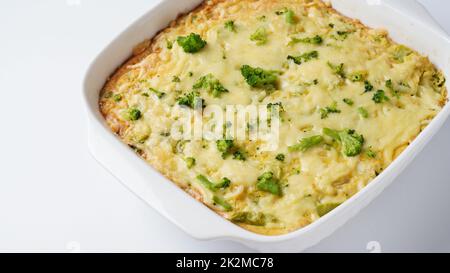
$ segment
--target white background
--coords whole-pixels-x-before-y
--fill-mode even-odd
[[[209,252],[245,252],[251,250],[236,243],[226,242],[203,242],[192,239],[162,217],[127,190],[92,158],[87,148],[86,119],[81,97],[81,81],[88,64],[109,41],[136,18],[159,1],[145,0],[122,1],[100,0],[23,0],[9,1],[1,0],[0,5],[0,216],[0,251],[51,251],[66,252],[76,249],[83,251]],[[382,251],[450,251],[450,119],[423,152],[384,193],[356,217],[330,237],[308,251],[315,252],[345,251],[368,252],[366,248],[369,241],[379,241]],[[448,32],[450,32],[450,1],[436,0],[420,0]]]

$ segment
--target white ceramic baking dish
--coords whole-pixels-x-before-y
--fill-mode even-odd
[[[315,244],[335,231],[379,195],[412,160],[444,123],[450,112],[450,104],[447,105],[431,123],[401,155],[395,162],[365,188],[329,214],[310,225],[294,232],[280,236],[265,236],[252,233],[226,220],[191,197],[152,168],[114,135],[106,124],[98,109],[98,99],[99,93],[108,76],[130,56],[132,48],[145,39],[151,37],[165,26],[179,14],[187,12],[199,4],[201,0],[168,0],[163,1],[131,25],[109,44],[90,65],[85,77],[83,91],[89,118],[89,147],[95,158],[127,187],[139,197],[187,233],[198,239],[221,239],[237,241],[259,251],[301,251]],[[450,78],[450,41],[448,36],[433,20],[424,8],[414,0],[335,0],[331,3],[338,11],[350,17],[359,19],[367,25],[388,30],[395,41],[405,44],[426,55]]]

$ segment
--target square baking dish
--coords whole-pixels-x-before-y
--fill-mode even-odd
[[[156,6],[131,25],[116,38],[99,54],[88,68],[83,85],[83,93],[89,120],[89,147],[94,157],[127,187],[139,197],[187,233],[196,238],[205,240],[220,239],[237,241],[259,251],[295,252],[300,251],[312,246],[335,231],[379,195],[414,158],[444,123],[450,112],[449,102],[444,108],[404,152],[382,173],[362,190],[331,212],[310,225],[288,234],[276,236],[268,236],[252,233],[226,220],[190,196],[151,167],[110,131],[99,111],[98,104],[99,93],[107,79],[122,63],[130,57],[133,47],[144,40],[153,36],[167,25],[180,14],[188,12],[203,1],[197,0],[165,0]],[[370,27],[387,29],[390,35],[395,41],[406,45],[429,57],[432,62],[450,78],[450,38],[434,21],[423,7],[414,0],[333,0],[333,7],[344,15],[360,20]]]

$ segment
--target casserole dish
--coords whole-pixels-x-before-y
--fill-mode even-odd
[[[176,10],[171,8],[173,1],[164,2],[133,25],[103,51],[88,71],[84,87],[91,120],[91,149],[96,157],[135,193],[187,232],[197,238],[225,238],[240,241],[261,250],[299,251],[315,243],[336,229],[376,196],[405,167],[443,123],[448,114],[447,105],[424,131],[392,165],[364,189],[328,215],[307,227],[286,235],[268,237],[251,233],[229,223],[195,201],[171,183],[163,183],[164,178],[138,159],[127,147],[122,144],[106,129],[97,106],[93,104],[97,99],[102,84],[115,68],[127,58],[132,47],[161,29],[179,13],[193,8],[198,1],[187,1],[182,3],[186,7],[177,6]],[[412,9],[411,13],[405,13],[406,8],[410,8],[416,2],[406,1],[370,1],[366,2],[354,1],[333,1],[334,7],[345,15],[360,19],[371,27],[383,27],[388,29],[395,40],[428,55],[435,64],[448,75],[448,52],[445,48],[448,44],[448,40],[443,32],[433,24],[431,20],[420,22],[414,19],[414,14],[424,15],[422,9]],[[407,37],[405,29],[413,26],[421,33],[427,33],[416,37]],[[179,208],[187,209],[196,213],[191,215],[185,213]]]

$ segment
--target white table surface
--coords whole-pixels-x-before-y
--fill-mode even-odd
[[[94,160],[87,148],[87,123],[80,94],[82,77],[89,63],[105,44],[137,17],[153,6],[158,1],[146,0],[121,1],[101,0],[17,0],[0,2],[0,121],[0,251],[56,251],[60,252],[81,251],[207,252],[247,252],[251,250],[236,243],[220,241],[209,242],[192,239],[127,190]],[[450,119],[423,152],[381,196],[333,235],[307,251],[316,252],[344,251],[367,252],[368,242],[376,241],[383,251],[450,251]],[[421,0],[446,30],[450,33],[450,1],[434,0]]]

